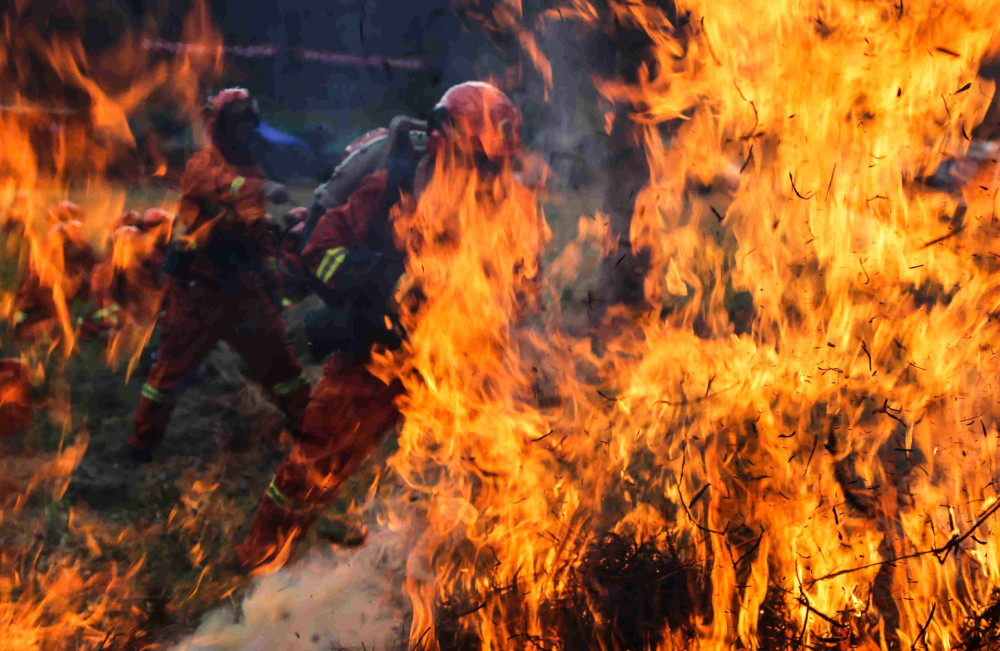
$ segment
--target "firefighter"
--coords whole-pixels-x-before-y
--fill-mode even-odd
[[[121,327],[126,319],[141,324],[152,324],[161,306],[161,297],[164,287],[160,270],[167,253],[175,216],[166,210],[153,208],[141,214],[132,210],[124,211],[111,235],[111,255],[96,266],[91,279],[91,298],[97,309],[91,316],[90,328],[97,332],[104,332]]]
[[[265,211],[265,200],[286,204],[290,199],[283,185],[269,181],[247,145],[260,120],[256,104],[245,89],[231,88],[212,97],[206,110],[209,143],[189,160],[182,177],[177,227],[185,230],[170,247],[162,268],[167,277],[166,311],[161,320],[161,339],[158,355],[142,391],[136,413],[134,433],[126,443],[132,460],[141,464],[151,459],[154,448],[162,441],[175,403],[189,373],[220,340],[226,342],[246,361],[255,380],[261,383],[289,418],[292,431],[298,430],[309,395],[309,384],[300,365],[288,346],[285,326],[280,317],[280,282],[275,261],[274,224]]]
[[[314,274],[318,293],[327,305],[327,319],[318,319],[319,328],[307,326],[311,339],[339,351],[326,366],[308,405],[299,441],[277,471],[261,501],[246,540],[235,551],[243,569],[272,570],[286,561],[293,545],[300,540],[346,480],[401,417],[395,402],[403,387],[397,379],[388,384],[372,375],[365,367],[374,346],[398,347],[402,335],[391,306],[405,270],[405,256],[394,241],[389,211],[405,197],[419,195],[433,170],[435,157],[447,150],[455,159],[474,164],[486,174],[495,173],[519,151],[519,113],[503,92],[486,83],[468,82],[449,89],[438,104],[428,124],[405,118],[394,120],[380,168],[366,176],[344,205],[326,210],[310,232],[301,254],[302,263]],[[427,132],[426,153],[418,158],[410,133],[419,126]]]
[[[310,284],[297,272],[300,268],[299,252],[304,244],[304,232],[309,210],[304,207],[297,207],[285,214],[285,228],[280,235],[277,259],[282,272],[282,306],[287,307],[308,297],[312,292]]]
[[[82,209],[73,202],[66,200],[55,205],[47,215],[48,228],[38,260],[38,271],[33,263],[15,294],[14,303],[15,307],[14,322],[16,336],[28,338],[50,332],[52,324],[58,321],[61,307],[65,306],[68,316],[75,302],[83,303],[89,300],[90,288],[89,280],[97,261],[97,255],[83,234]],[[56,286],[60,291],[53,291]]]

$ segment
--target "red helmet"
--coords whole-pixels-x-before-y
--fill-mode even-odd
[[[62,223],[74,221],[79,221],[82,217],[82,211],[79,205],[69,200],[63,200],[54,206],[50,213],[50,221],[57,223]]]
[[[221,91],[210,99],[210,104],[213,111],[218,112],[222,110],[229,104],[238,100],[245,100],[252,101],[249,92],[243,88],[235,87]]]
[[[248,90],[237,87],[223,90],[209,98],[204,110],[204,115],[210,128],[212,127],[222,113],[237,114],[248,113],[259,123],[260,119],[258,104],[251,96]]]
[[[141,218],[138,212],[134,210],[128,209],[124,210],[117,223],[117,226],[135,226],[141,222]]]
[[[519,130],[520,126],[519,112],[507,96],[495,86],[482,82],[474,81],[460,84],[449,88],[435,107],[429,128],[431,137],[427,149],[432,153],[437,150],[443,139],[451,141],[464,150],[484,153],[490,158],[500,158],[516,155],[520,148]]]

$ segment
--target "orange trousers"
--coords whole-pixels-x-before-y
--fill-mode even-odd
[[[276,403],[290,418],[294,429],[299,430],[308,400],[310,388],[301,366],[289,347],[285,326],[259,275],[249,272],[241,275],[238,290],[223,291],[197,280],[187,284],[171,277],[167,287],[167,310],[161,321],[161,341],[156,362],[150,372],[136,411],[134,434],[128,444],[137,449],[152,449],[162,441],[178,396],[184,388],[191,372],[219,341],[225,341],[246,361],[254,379],[262,385]]]
[[[323,376],[314,388],[306,411],[300,440],[278,469],[260,504],[247,539],[237,550],[240,559],[246,567],[256,567],[274,558],[284,549],[304,535],[323,509],[336,495],[342,485],[370,454],[387,431],[399,421],[401,415],[394,401],[404,390],[398,380],[387,385],[369,372],[363,364],[351,363],[335,358],[325,366]]]

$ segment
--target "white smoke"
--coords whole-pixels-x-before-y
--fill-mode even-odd
[[[389,651],[406,648],[410,613],[400,590],[405,571],[407,553],[403,534],[383,530],[371,531],[365,545],[352,549],[313,549],[300,562],[255,582],[236,611],[232,606],[223,607],[206,616],[195,634],[174,647],[174,651],[273,651],[307,649],[327,651]]]

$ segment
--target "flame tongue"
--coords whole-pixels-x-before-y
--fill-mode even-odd
[[[0,130],[5,145],[0,155],[0,199],[6,231],[15,228],[23,235],[22,252],[27,252],[26,268],[21,270],[37,287],[28,295],[6,297],[2,304],[5,317],[14,322],[20,312],[43,316],[42,321],[27,332],[47,338],[56,333],[66,356],[74,349],[77,323],[69,307],[75,298],[85,299],[93,262],[78,254],[104,244],[124,203],[124,190],[108,178],[120,174],[121,163],[134,155],[135,140],[127,121],[151,100],[173,103],[183,116],[199,121],[198,87],[220,71],[220,55],[188,55],[165,61],[152,61],[143,55],[136,34],[125,34],[119,42],[99,54],[87,53],[77,32],[54,30],[42,36],[37,30],[36,17],[26,6],[5,15],[0,74],[4,85],[0,101]],[[193,40],[215,40],[204,5],[197,3],[185,22],[184,35]],[[81,203],[70,220],[52,226],[60,211],[49,208],[70,194]],[[83,16],[82,6],[61,7],[68,17]]]

